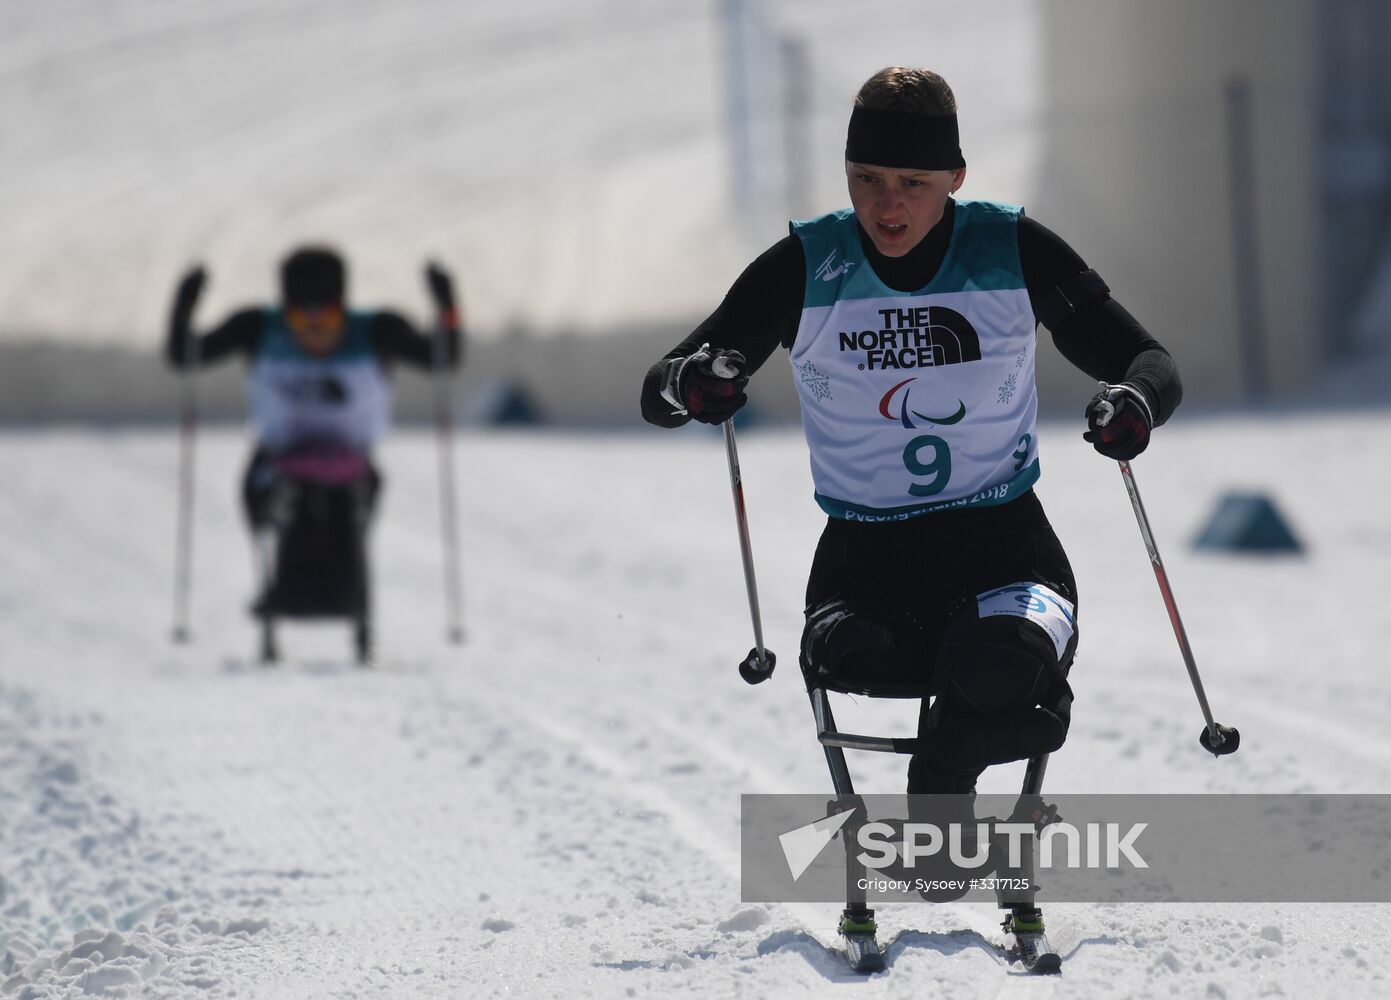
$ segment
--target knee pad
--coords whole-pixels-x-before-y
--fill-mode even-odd
[[[801,664],[808,683],[827,683],[835,690],[856,690],[884,681],[909,683],[918,675],[926,688],[931,680],[930,671],[919,644],[906,634],[907,630],[882,609],[833,599],[808,613],[801,646]]]
[[[935,668],[938,695],[921,734],[923,766],[939,772],[963,772],[1055,751],[1064,743],[1070,722],[1071,692],[1052,637],[1042,626],[1019,615],[962,618],[948,629]],[[1076,639],[1069,635],[1063,655],[1069,660]]]
[[[967,718],[945,716],[940,725],[929,730],[920,740],[919,755],[924,762],[916,774],[910,769],[910,791],[931,791],[930,786],[914,787],[913,782],[933,773],[977,774],[986,767],[1025,759],[1058,750],[1067,738],[1067,720],[1056,711],[1043,707],[1034,707],[990,716]]]
[[[947,709],[956,717],[991,716],[1032,708],[1047,701],[1050,693],[1060,680],[1065,685],[1053,642],[1042,627],[1022,616],[996,615],[983,618],[965,618],[952,625],[945,635],[935,667],[936,688]]]
[[[842,601],[838,600],[821,605],[807,616],[801,647],[803,659],[816,669],[837,674],[859,661],[881,659],[893,653],[895,647],[893,630],[880,617]]]

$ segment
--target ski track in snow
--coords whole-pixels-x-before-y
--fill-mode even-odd
[[[402,432],[382,450],[388,485],[374,540],[382,663],[372,672],[347,666],[348,630],[335,625],[285,627],[286,665],[266,671],[251,663],[250,554],[233,500],[245,446],[237,432],[214,430],[199,438],[193,645],[169,646],[176,445],[170,434],[72,431],[0,434],[0,462],[16,472],[0,500],[0,643],[0,997],[725,996],[800,997],[848,989],[872,997],[1306,997],[1387,994],[1388,905],[1050,905],[1051,938],[1067,960],[1061,980],[1029,979],[1001,962],[997,911],[979,904],[880,907],[890,973],[860,980],[833,950],[837,906],[741,904],[738,870],[739,793],[830,790],[795,665],[803,581],[820,523],[796,432],[745,434],[741,453],[768,642],[784,659],[773,682],[749,689],[734,674],[749,632],[719,435],[464,435],[459,444],[467,645],[444,645],[433,440]],[[1387,492],[1387,469],[1365,467],[1356,442],[1391,431],[1391,415],[1237,417],[1169,426],[1135,468],[1217,718],[1242,728],[1242,751],[1216,762],[1195,745],[1201,722],[1118,477],[1063,426],[1044,426],[1042,499],[1073,560],[1082,593],[1073,734],[1049,767],[1052,791],[1385,792],[1391,741],[1386,734],[1385,619],[1348,611],[1350,595],[1374,593],[1391,568],[1391,530],[1358,499]],[[1311,550],[1306,559],[1233,559],[1195,553],[1186,544],[1224,487],[1269,488]],[[911,706],[840,701],[836,712],[846,729],[911,733]],[[901,791],[904,761],[885,755],[850,755],[862,791]],[[982,791],[1017,789],[1020,767],[987,773]],[[1299,476],[1283,476],[1287,454],[1304,456]]]

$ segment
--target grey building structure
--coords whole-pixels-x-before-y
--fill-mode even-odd
[[[1338,361],[1384,351],[1391,342],[1391,2],[1364,0],[1044,0],[1043,21],[1044,152],[1033,210],[1060,230],[1106,277],[1118,297],[1174,352],[1192,400],[1212,404],[1305,388]],[[1040,351],[1041,378],[1059,381],[1065,362]]]

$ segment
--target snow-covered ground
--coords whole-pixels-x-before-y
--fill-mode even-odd
[[[170,433],[58,431],[0,435],[0,779],[0,997],[670,996],[1077,997],[1387,996],[1391,905],[1056,905],[1048,911],[1066,971],[1057,981],[1018,977],[994,958],[996,911],[976,905],[882,907],[890,972],[856,983],[820,942],[831,940],[837,907],[743,905],[738,898],[739,793],[829,790],[794,664],[803,580],[820,523],[796,432],[749,433],[740,440],[768,640],[785,662],[771,683],[749,689],[734,672],[750,641],[720,438],[714,434],[465,436],[459,443],[468,643],[444,645],[433,441],[402,432],[382,452],[389,485],[375,538],[383,664],[370,673],[346,665],[347,631],[334,625],[286,629],[287,664],[269,671],[251,664],[250,559],[233,497],[245,443],[230,431],[199,440],[194,645],[169,644],[176,446]],[[1200,721],[1116,470],[1080,443],[1076,425],[1044,427],[1042,496],[1077,570],[1084,603],[1073,736],[1048,770],[1053,791],[1388,792],[1391,626],[1377,596],[1391,572],[1391,529],[1375,501],[1391,487],[1384,449],[1391,413],[1373,410],[1177,422],[1135,466],[1217,716],[1243,730],[1240,753],[1215,761],[1195,745]],[[1187,542],[1226,487],[1270,490],[1310,549],[1303,559],[1247,559],[1195,554]],[[910,731],[907,705],[842,705],[846,728]],[[901,790],[903,761],[861,753],[851,761],[862,790]],[[985,791],[1016,789],[1019,768],[988,773]]]

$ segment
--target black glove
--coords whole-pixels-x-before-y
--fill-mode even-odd
[[[191,330],[192,315],[207,279],[207,273],[202,265],[195,265],[187,271],[178,284],[171,313],[168,338],[165,347],[165,354],[169,363],[176,368],[197,367],[197,343]]]
[[[441,314],[451,314],[456,309],[456,303],[452,278],[437,262],[429,261],[425,269],[425,277],[431,296]]]
[[[186,273],[177,286],[175,298],[175,312],[186,317],[190,316],[194,309],[207,279],[207,273],[203,265],[195,265]]]
[[[662,396],[679,409],[684,409],[694,420],[714,425],[723,423],[748,401],[744,389],[750,379],[741,373],[746,363],[745,357],[738,351],[712,350],[707,343],[689,357],[672,359],[668,364],[662,390]]]
[[[1144,451],[1149,442],[1153,421],[1148,403],[1140,391],[1129,384],[1106,385],[1088,404],[1085,411],[1089,429],[1082,437],[1104,456],[1116,460],[1129,461]]]

